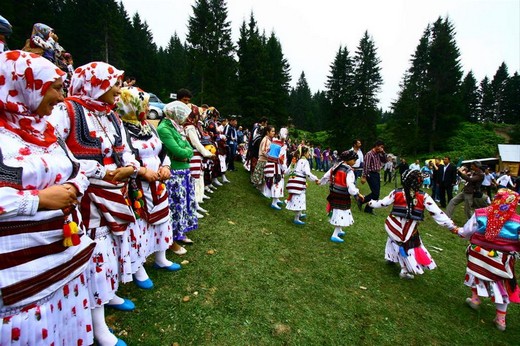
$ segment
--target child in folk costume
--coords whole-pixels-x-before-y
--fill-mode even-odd
[[[385,222],[385,230],[389,233],[385,251],[385,259],[389,262],[399,263],[401,267],[400,277],[404,279],[413,279],[415,274],[424,274],[423,268],[434,270],[436,265],[428,251],[423,244],[418,231],[418,223],[424,219],[425,209],[429,212],[437,223],[453,231],[457,229],[454,223],[436,204],[428,194],[420,190],[423,179],[420,171],[407,169],[402,176],[403,188],[395,189],[387,196],[381,200],[373,200],[367,203],[371,208],[380,208],[393,205],[392,209]]]
[[[352,166],[359,156],[351,149],[340,154],[340,162],[327,171],[321,179],[320,184],[330,183],[330,192],[327,198],[327,211],[330,216],[330,224],[335,226],[334,231],[330,239],[332,242],[341,243],[345,241],[341,238],[345,233],[341,228],[352,225],[354,222],[350,208],[351,204],[351,195],[362,200],[363,196],[359,193],[359,189],[355,185],[355,175]]]
[[[476,310],[481,306],[481,297],[490,297],[496,306],[496,316],[494,320],[496,327],[503,332],[506,328],[506,313],[509,302],[520,303],[519,290],[516,279],[514,265],[516,257],[520,251],[520,215],[515,212],[520,199],[520,194],[508,189],[499,189],[490,206],[476,210],[472,216],[462,228],[457,231],[459,235],[469,240],[470,244],[467,250],[468,259],[465,280],[465,285],[471,288],[472,297],[466,299],[466,303],[472,308]]]
[[[292,159],[297,161],[292,174],[288,181],[286,188],[289,195],[287,201],[286,209],[291,210],[295,212],[293,223],[297,225],[303,225],[306,223],[299,219],[301,218],[305,218],[307,214],[302,214],[302,211],[306,209],[306,179],[316,182],[318,185],[319,179],[311,173],[309,162],[310,153],[309,148],[305,146],[300,146],[300,152],[295,154],[295,158]]]
[[[280,200],[284,195],[284,174],[287,169],[287,164],[286,155],[287,147],[285,143],[288,134],[288,130],[285,128],[280,129],[280,130],[279,136],[280,140],[273,139],[273,142],[270,147],[270,151],[269,160],[266,165],[264,170],[265,182],[263,194],[267,197],[272,199],[271,208],[277,210],[281,210],[280,204],[284,203]],[[275,151],[275,154],[270,152]],[[275,147],[279,145],[277,149]]]

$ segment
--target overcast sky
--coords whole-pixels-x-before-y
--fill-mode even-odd
[[[455,29],[455,39],[461,54],[461,63],[465,74],[471,69],[479,82],[487,75],[491,80],[502,61],[506,63],[510,75],[520,70],[520,0],[324,0],[316,1],[294,0],[227,0],[228,20],[231,24],[233,43],[238,42],[239,28],[244,20],[248,22],[252,11],[260,30],[265,30],[268,37],[273,30],[281,43],[283,53],[291,67],[292,83],[293,87],[303,70],[312,93],[324,89],[330,67],[340,46],[346,46],[350,53],[354,53],[365,31],[373,38],[381,63],[381,72],[384,82],[379,97],[381,107],[386,110],[395,99],[404,73],[410,65],[410,59],[427,25],[437,20],[439,16],[449,18]],[[192,6],[196,0],[122,0],[123,4],[131,17],[136,11],[150,27],[156,44],[164,47],[175,32],[184,43],[189,17],[193,15]]]

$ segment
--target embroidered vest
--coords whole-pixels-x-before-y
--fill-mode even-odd
[[[400,217],[407,217],[407,211],[408,207],[403,189],[395,189],[395,198],[392,210],[390,214]],[[424,220],[424,208],[425,210],[424,201],[424,192],[418,191],[415,195],[416,204],[415,202],[412,209],[410,212],[410,219],[415,220]]]
[[[515,214],[508,220],[504,224],[495,239],[491,240],[487,240],[485,237],[485,232],[488,221],[486,208],[483,208],[475,210],[475,215],[477,219],[477,230],[471,237],[470,241],[472,244],[479,245],[489,250],[493,249],[503,251],[507,251],[516,252],[520,251],[520,241],[519,237],[520,229],[520,215]]]
[[[101,143],[100,138],[92,137],[86,121],[83,106],[73,101],[65,101],[71,125],[70,134],[66,141],[67,145],[74,154],[77,159],[95,160],[104,166],[104,159],[105,157],[101,150]],[[124,148],[122,141],[121,130],[118,120],[112,111],[107,116],[114,126],[116,132],[115,136],[115,142],[113,143],[113,159],[117,166],[122,166],[122,155]]]
[[[346,195],[349,195],[348,187],[346,183],[346,179],[348,172],[352,170],[350,167],[343,164],[341,164],[333,170],[332,175],[330,187],[330,191],[333,192]]]

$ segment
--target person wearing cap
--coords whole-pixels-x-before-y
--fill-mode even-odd
[[[358,189],[355,184],[355,174],[352,166],[358,158],[358,154],[351,149],[340,154],[340,162],[327,171],[320,180],[320,185],[330,183],[330,191],[327,200],[327,212],[329,215],[329,223],[334,226],[334,231],[330,238],[331,242],[342,243],[345,241],[340,237],[346,234],[341,228],[351,226],[354,222],[351,210],[351,196],[355,196],[356,199],[363,199],[363,195],[360,194]]]
[[[7,46],[6,40],[12,33],[12,27],[8,20],[2,16],[0,14],[0,53],[9,50]]]
[[[442,211],[428,194],[420,189],[423,182],[423,177],[420,171],[407,169],[403,174],[402,187],[391,191],[389,195],[380,200],[372,200],[367,203],[372,208],[384,208],[392,205],[392,209],[385,222],[385,229],[388,235],[385,251],[385,260],[389,263],[399,263],[401,270],[398,277],[408,280],[413,279],[415,275],[423,274],[425,269],[432,270],[436,268],[436,264],[422,242],[418,228],[420,222],[424,220],[425,209],[427,210],[437,224],[447,228],[454,233],[458,230],[454,222]]]
[[[481,190],[481,186],[484,179],[484,173],[482,169],[482,165],[480,161],[473,161],[471,164],[469,173],[465,167],[458,168],[457,173],[465,183],[463,190],[452,199],[451,199],[446,208],[446,214],[451,218],[457,205],[464,202],[464,209],[466,220],[470,218],[475,207],[475,203],[483,197]]]

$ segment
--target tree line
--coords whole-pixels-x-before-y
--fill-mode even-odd
[[[20,49],[29,37],[34,23],[41,22],[53,27],[60,38],[59,43],[74,56],[75,67],[94,60],[106,61],[136,77],[140,87],[168,99],[170,94],[180,88],[188,88],[195,94],[193,101],[198,104],[205,103],[217,107],[223,115],[237,114],[242,116],[241,123],[247,127],[263,115],[277,126],[288,125],[311,132],[327,131],[329,143],[338,148],[348,148],[353,138],[361,138],[369,144],[382,135],[396,151],[409,154],[447,150],[449,141],[465,122],[496,122],[516,125],[516,133],[520,133],[520,78],[517,70],[511,76],[505,63],[501,64],[492,78],[485,77],[480,83],[470,70],[464,77],[460,61],[460,53],[455,40],[455,28],[448,18],[439,17],[435,22],[428,24],[410,60],[410,67],[404,72],[399,93],[389,112],[383,112],[378,106],[378,94],[383,82],[377,45],[366,31],[353,51],[340,45],[330,68],[324,90],[311,93],[304,70],[291,88],[290,64],[283,54],[283,47],[274,32],[268,33],[260,29],[253,14],[241,23],[238,41],[233,43],[226,0],[195,0],[188,23],[188,33],[184,43],[174,31],[166,47],[158,47],[147,24],[137,13],[129,15],[122,3],[113,0],[5,0],[0,13],[12,23],[14,32],[7,43],[11,49]]]

